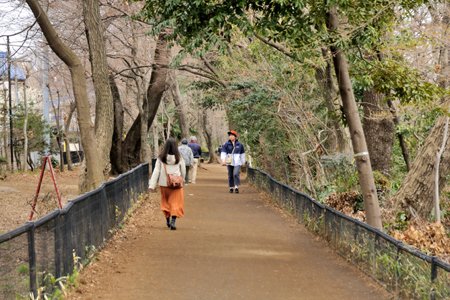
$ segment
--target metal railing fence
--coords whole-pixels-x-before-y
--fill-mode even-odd
[[[398,299],[450,299],[450,265],[435,257],[427,255],[366,224],[318,202],[307,195],[279,182],[266,173],[249,167],[248,172],[248,179],[259,188],[270,194],[278,204],[296,216],[299,221],[316,234],[324,238],[336,252],[381,284]]]
[[[139,166],[123,174],[92,191],[82,195],[71,201],[60,210],[56,210],[34,222],[30,222],[10,232],[0,235],[0,299],[7,299],[28,298],[30,292],[37,294],[38,287],[47,286],[50,290],[54,287],[48,282],[73,273],[75,263],[85,261],[95,250],[103,245],[112,235],[112,230],[122,222],[128,210],[137,200],[139,195],[147,190],[149,175],[149,163]]]

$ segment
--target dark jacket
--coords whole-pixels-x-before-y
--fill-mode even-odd
[[[232,156],[232,161],[231,165],[235,166],[242,165],[246,162],[245,156],[245,150],[243,144],[241,144],[237,139],[233,148],[233,143],[229,140],[222,146],[221,153],[221,160],[224,161],[226,156],[230,154],[234,154]],[[234,148],[234,153],[233,151]]]
[[[200,158],[200,157],[202,153],[200,145],[196,143],[189,143],[188,145],[191,149],[193,153],[194,158]]]

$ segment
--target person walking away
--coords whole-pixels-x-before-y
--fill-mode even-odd
[[[191,183],[195,184],[196,182],[197,170],[199,165],[199,161],[202,153],[201,148],[201,146],[197,143],[197,139],[194,135],[190,137],[190,142],[188,145],[191,149],[193,153],[194,159],[194,161],[192,165],[191,165],[189,177]]]
[[[181,143],[181,144],[178,148],[179,151],[185,162],[186,170],[185,183],[187,184],[189,181],[189,172],[190,168],[194,161],[194,158],[193,153],[191,149],[188,145],[188,140],[185,138],[184,138]]]
[[[169,175],[175,175],[185,177],[185,163],[178,149],[176,141],[174,138],[169,138],[165,143],[161,152],[155,164],[155,168],[149,181],[149,190],[154,192],[157,184],[160,186],[161,194],[161,209],[166,219],[166,225],[172,230],[176,230],[176,219],[184,216],[184,191],[183,187],[175,189],[168,186],[168,179]]]
[[[239,193],[240,179],[240,169],[243,164],[245,164],[245,152],[244,147],[238,140],[238,134],[235,130],[231,130],[228,132],[229,140],[223,144],[221,151],[221,156],[222,165],[227,167],[228,174],[229,192],[232,193]]]

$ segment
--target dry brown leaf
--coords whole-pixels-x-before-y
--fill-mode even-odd
[[[450,263],[450,239],[447,234],[444,226],[439,224],[422,222],[417,221],[410,224],[407,229],[402,232],[400,231],[394,231],[392,234],[393,237],[404,242],[405,243],[415,247],[428,254],[437,256]]]

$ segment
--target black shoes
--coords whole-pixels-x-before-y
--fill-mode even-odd
[[[170,230],[176,230],[175,221],[176,223],[176,218],[177,217],[173,216],[171,221],[170,224]]]
[[[239,189],[237,188],[235,188],[234,192],[237,193],[239,193]]]
[[[233,188],[230,188],[229,191],[229,193],[233,193]]]
[[[172,221],[170,218],[171,217],[167,218],[166,219],[166,223],[167,227],[171,230],[176,230],[175,221],[176,223],[176,217],[172,217]]]

